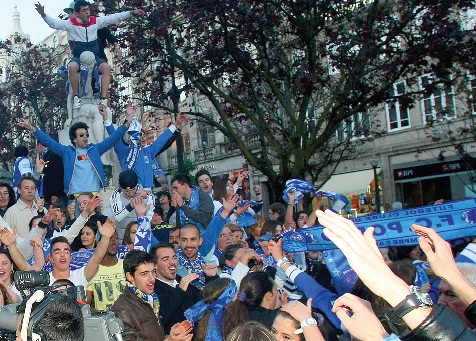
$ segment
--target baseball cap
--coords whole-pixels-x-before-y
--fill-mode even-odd
[[[138,178],[136,173],[134,171],[130,170],[126,170],[126,171],[121,172],[119,176],[119,184],[122,189],[132,189],[136,186],[138,182]]]

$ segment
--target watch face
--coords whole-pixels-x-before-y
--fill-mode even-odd
[[[308,317],[305,319],[305,323],[308,325],[317,325],[317,321],[313,318],[312,317]]]
[[[431,298],[427,292],[422,289],[418,287],[413,287],[412,291],[416,296],[419,302],[421,303],[420,306],[432,306],[433,304]]]

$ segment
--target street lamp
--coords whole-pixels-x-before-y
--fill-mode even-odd
[[[371,157],[369,161],[373,169],[374,174],[374,178],[376,194],[375,196],[376,202],[376,210],[379,214],[380,212],[380,197],[378,181],[377,168],[379,161],[378,159],[375,155]]]

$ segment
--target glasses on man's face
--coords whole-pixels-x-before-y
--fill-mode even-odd
[[[87,136],[85,137],[89,137],[89,133],[79,133],[78,136],[82,138],[82,137]]]
[[[219,238],[224,238],[228,237],[232,238],[233,237],[233,233],[231,232],[227,234],[223,233],[225,234],[221,234],[220,233]]]

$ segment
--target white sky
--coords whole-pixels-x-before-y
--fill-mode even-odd
[[[24,33],[29,34],[32,43],[37,43],[44,38],[53,32],[53,29],[50,29],[37,12],[34,5],[38,2],[33,0],[11,0],[7,1],[3,1],[2,10],[0,13],[0,40],[4,40],[12,31],[12,15],[15,3],[20,14],[21,27]],[[51,16],[56,17],[62,12],[63,8],[68,7],[73,0],[41,0],[40,3],[45,6],[45,12]]]

